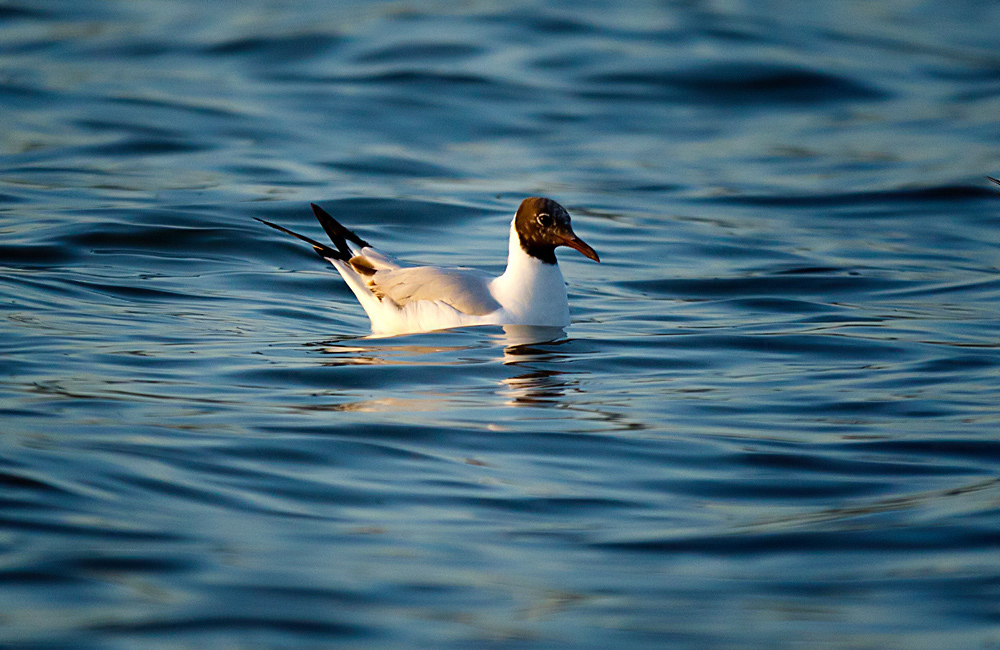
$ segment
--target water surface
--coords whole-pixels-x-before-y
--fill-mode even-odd
[[[985,648],[1000,644],[1000,325],[1000,200],[983,176],[1000,172],[1000,9],[988,2],[840,4],[552,3],[96,2],[9,2],[0,9],[0,315],[0,645],[22,648],[816,648]],[[319,238],[308,204],[313,200],[387,250],[415,261],[503,269],[509,218],[522,197],[541,194],[560,200],[604,263],[560,252],[574,319],[566,331],[485,328],[371,339],[366,318],[336,274],[306,247],[251,220],[258,216]]]

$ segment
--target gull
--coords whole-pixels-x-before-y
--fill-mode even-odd
[[[600,263],[598,254],[573,232],[569,213],[553,199],[532,197],[523,200],[511,222],[506,270],[498,278],[474,269],[407,265],[377,250],[351,230],[347,229],[316,204],[311,204],[313,212],[335,247],[328,246],[276,224],[260,219],[262,223],[310,244],[318,254],[336,268],[370,318],[372,333],[380,335],[398,335],[477,325],[502,325],[552,327],[567,327],[570,322],[566,285],[555,255],[555,248],[564,246],[574,249],[590,259]]]

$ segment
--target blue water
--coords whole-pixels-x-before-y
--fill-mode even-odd
[[[0,9],[0,645],[13,648],[420,648],[457,649],[994,648],[1000,646],[1000,198],[984,177],[1000,173],[1000,8],[995,2],[426,2],[10,0]],[[541,194],[560,201],[604,263],[561,251],[574,322],[568,330],[516,332],[487,327],[393,338],[369,338],[367,319],[339,278],[306,247],[252,220],[259,216],[319,238],[308,204],[313,200],[384,249],[415,261],[503,269],[509,218],[522,197]]]

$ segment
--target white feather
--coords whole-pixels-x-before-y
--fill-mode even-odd
[[[509,240],[508,264],[504,274],[495,278],[473,269],[420,266],[403,266],[393,258],[371,247],[351,248],[363,264],[376,269],[372,275],[366,275],[342,260],[327,258],[342,276],[370,318],[373,332],[379,334],[403,334],[474,325],[518,325],[564,327],[569,326],[569,311],[564,279],[557,265],[543,263],[522,250],[512,221]]]

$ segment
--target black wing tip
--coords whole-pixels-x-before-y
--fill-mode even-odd
[[[320,257],[347,260],[343,256],[341,252],[305,236],[284,227],[263,219],[256,217],[252,217],[257,221],[286,234],[299,239],[311,245],[315,251]]]
[[[999,186],[1000,186],[1000,180],[997,180],[999,179],[993,177],[987,176],[988,179]]]
[[[348,261],[352,258],[353,254],[347,244],[348,240],[362,247],[370,247],[370,245],[355,233],[336,221],[333,217],[317,204],[310,202],[310,207],[322,227],[336,247],[335,249],[272,222],[256,217],[254,219],[270,227],[297,238],[311,245],[321,257]]]
[[[255,217],[251,217],[255,220],[277,230],[282,231],[286,230],[281,226],[261,218]]]
[[[370,244],[361,238],[354,232],[342,225],[320,206],[314,203],[309,204],[315,216],[333,242],[339,246],[338,239],[343,240],[350,241],[362,247],[370,247]]]

